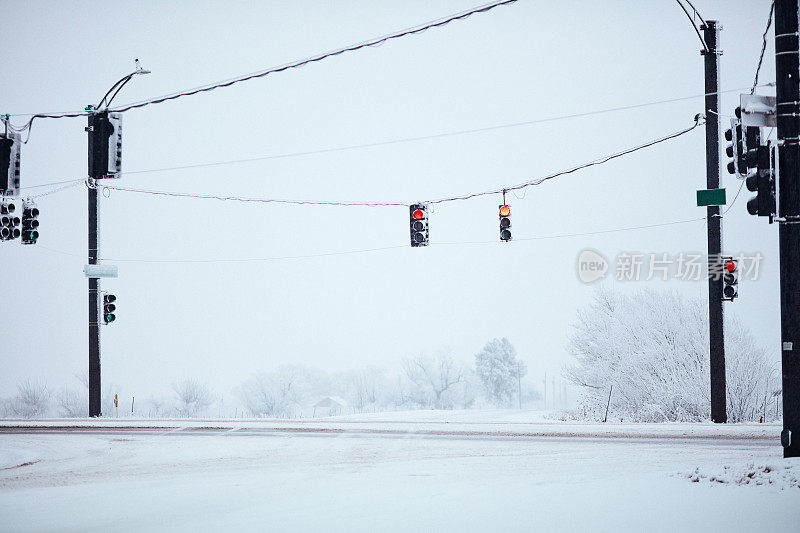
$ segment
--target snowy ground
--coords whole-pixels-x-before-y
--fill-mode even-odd
[[[508,530],[672,531],[677,530],[795,531],[800,520],[800,461],[782,459],[778,425],[642,424],[583,424],[545,420],[536,412],[502,411],[384,413],[302,421],[246,420],[165,421],[118,419],[23,422],[0,420],[0,531],[285,530],[299,531]]]

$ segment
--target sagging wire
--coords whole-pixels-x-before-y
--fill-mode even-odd
[[[767,35],[772,22],[773,14],[774,13],[775,1],[773,0],[771,4],[767,23],[766,27],[762,36],[762,46],[758,63],[756,71],[753,85],[750,92],[751,95],[754,94],[755,90],[758,85],[758,81],[760,70],[763,60],[767,43]]]
[[[474,14],[487,12],[500,6],[514,3],[518,0],[503,0],[486,4],[423,24],[346,47],[293,62],[231,79],[138,102],[109,110],[115,112],[122,112],[151,105],[224,87],[291,69],[300,67],[335,56],[367,47],[373,47],[378,46],[390,40],[424,32],[431,28],[443,26],[451,22],[467,18]],[[24,125],[17,127],[6,121],[6,127],[18,133],[27,132],[27,136],[23,144],[28,144],[33,123],[37,118],[75,118],[89,116],[94,111],[87,110],[78,112],[60,113],[33,113]],[[141,68],[136,58],[136,71],[120,80],[107,92],[96,108],[100,108],[105,101],[107,108],[124,85],[136,74],[146,74],[151,72]],[[24,114],[15,114],[10,116],[29,116]],[[109,95],[115,90],[109,100]]]
[[[373,47],[394,39],[425,32],[429,29],[443,26],[455,21],[464,19],[478,13],[484,13],[501,6],[514,3],[518,0],[503,0],[483,5],[420,25],[412,27],[366,41],[279,66],[259,71],[227,80],[138,102],[112,109],[115,112],[123,112],[179,98],[230,86],[235,84],[291,69],[300,67],[329,58],[368,47]]]
[[[693,28],[701,42],[704,52],[708,52],[709,50],[706,43],[689,12],[680,0],[676,0],[676,1],[684,12],[689,20]],[[696,9],[692,6],[694,12],[699,15]],[[701,16],[701,22],[702,20],[704,25],[705,23]]]
[[[554,178],[575,172],[582,169],[603,164],[612,160],[637,151],[681,136],[692,131],[704,123],[704,115],[698,113],[694,119],[694,124],[687,128],[654,140],[591,161],[568,169],[516,185],[480,192],[442,198],[420,202],[430,205],[441,203],[471,199],[477,197],[500,194],[506,191],[515,191],[538,185]],[[204,194],[170,191],[161,191],[104,185],[110,189],[151,195],[203,199],[209,199],[244,202],[307,205],[379,207],[390,206],[401,206],[406,207],[414,202],[387,201],[375,202],[353,201],[313,200],[301,200],[247,197],[228,195]]]

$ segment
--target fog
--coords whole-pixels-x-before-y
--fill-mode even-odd
[[[648,287],[707,299],[706,281],[617,281],[613,267],[604,280],[586,284],[578,279],[575,260],[583,249],[594,249],[612,262],[622,252],[678,255],[707,249],[704,221],[604,233],[595,232],[703,218],[706,210],[695,205],[695,191],[706,187],[703,127],[676,139],[509,195],[514,240],[500,243],[497,213],[500,194],[435,205],[430,213],[430,247],[410,248],[407,208],[288,205],[161,196],[106,189],[101,198],[101,262],[119,266],[119,278],[102,280],[101,287],[117,295],[117,321],[101,328],[103,390],[141,399],[172,395],[175,384],[196,379],[227,399],[254,375],[269,375],[285,365],[299,365],[332,375],[376,367],[387,376],[401,375],[404,361],[447,353],[458,363],[474,369],[474,357],[489,340],[506,337],[513,344],[532,388],[541,391],[543,378],[560,380],[563,366],[573,361],[565,347],[578,309],[590,302],[598,284],[625,293]],[[701,45],[680,8],[673,1],[520,2],[444,26],[252,81],[127,112],[123,120],[123,176],[111,186],[195,194],[324,201],[414,202],[504,188],[561,170],[688,128],[703,105],[704,90]],[[77,111],[97,102],[115,81],[133,70],[135,57],[152,73],[134,78],[113,102],[121,105],[286,63],[475,7],[468,1],[410,2],[30,2],[4,1],[4,74],[0,79],[0,114]],[[19,383],[36,380],[56,392],[87,370],[86,186],[81,184],[37,198],[41,236],[36,246],[0,242],[2,274],[0,397],[14,394]],[[724,249],[732,254],[760,252],[764,257],[758,280],[742,280],[737,301],[724,305],[777,363],[779,335],[777,227],[746,213],[746,189],[723,220]],[[722,23],[721,113],[731,115],[740,91],[752,84],[770,1],[698,1],[697,9]],[[86,178],[86,119],[38,119],[22,152],[22,186]],[[774,48],[770,37],[759,80],[774,81]],[[741,182],[721,171],[730,203]],[[247,159],[253,161],[179,169],[173,167]],[[675,101],[595,114],[588,113],[667,100]],[[22,190],[22,196],[51,191],[54,187]]]

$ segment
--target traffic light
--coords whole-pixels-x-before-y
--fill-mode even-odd
[[[511,225],[510,214],[511,214],[509,205],[504,204],[499,206],[500,239],[505,242],[510,241],[512,237],[510,229]]]
[[[115,321],[115,314],[116,306],[114,302],[116,301],[116,296],[112,294],[103,294],[103,318],[105,325]]]
[[[745,150],[744,143],[744,137],[740,119],[731,119],[731,128],[725,131],[725,139],[731,143],[726,146],[726,154],[730,159],[727,165],[728,172],[742,178],[746,177],[746,163],[744,159]]]
[[[12,201],[6,200],[2,200],[0,203],[0,240],[12,240],[18,238],[20,235],[20,230],[18,227],[20,224],[20,218],[15,214],[16,206]]]
[[[94,179],[111,178],[119,177],[121,170],[122,146],[122,115],[118,113],[101,112],[88,116],[89,125],[87,129],[89,133],[89,176]]]
[[[34,244],[38,241],[39,234],[38,230],[39,222],[37,218],[39,214],[39,210],[34,203],[29,200],[23,203],[22,220],[22,244]]]
[[[738,279],[739,275],[738,266],[738,261],[733,259],[732,257],[723,257],[722,260],[723,296],[723,300],[732,301],[738,296]]]
[[[759,146],[757,150],[757,172],[753,175],[747,178],[746,185],[749,191],[758,193],[747,201],[747,208],[749,214],[756,216],[772,216],[776,214],[776,200],[775,191],[774,166],[771,159],[771,151],[769,145]]]
[[[747,171],[743,173],[745,176],[750,174],[751,169],[757,168],[758,158],[758,149],[761,144],[760,141],[760,128],[756,126],[748,126],[744,128],[744,152],[743,163]]]
[[[410,238],[412,247],[427,246],[429,243],[429,232],[427,212],[427,205],[423,204],[414,204],[409,207],[410,219]]]
[[[20,160],[21,138],[17,133],[10,132],[6,135],[0,134],[0,194],[13,195],[18,195],[20,186]]]

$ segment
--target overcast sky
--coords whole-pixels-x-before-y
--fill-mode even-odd
[[[430,216],[430,247],[410,248],[407,208],[294,206],[166,197],[111,190],[102,200],[101,258],[119,266],[119,278],[101,283],[118,297],[117,322],[102,329],[102,380],[126,396],[168,393],[171,382],[184,377],[203,379],[224,395],[255,372],[292,362],[333,371],[373,364],[392,371],[403,358],[447,349],[466,362],[491,338],[507,336],[534,376],[557,373],[571,359],[564,348],[578,308],[588,304],[597,284],[586,285],[576,278],[576,256],[588,247],[612,260],[621,252],[705,252],[707,232],[703,221],[630,231],[558,238],[546,237],[701,218],[706,210],[695,206],[695,190],[706,187],[704,128],[677,139],[510,195],[514,242],[499,242],[496,196],[436,205]],[[189,193],[317,200],[409,202],[502,188],[573,166],[688,127],[703,109],[702,97],[595,115],[373,147],[181,170],[137,171],[304,152],[483,128],[703,94],[701,45],[680,7],[673,0],[522,1],[439,28],[238,85],[125,113],[122,170],[130,172],[112,185]],[[139,60],[152,74],[133,78],[113,103],[125,104],[286,63],[475,7],[474,1],[319,2],[55,2],[5,0],[0,113],[74,111],[94,103]],[[19,381],[39,378],[54,387],[70,384],[87,368],[86,189],[82,184],[38,199],[42,234],[36,246],[0,242],[3,275],[0,395],[10,394]],[[746,190],[724,218],[724,250],[764,254],[760,280],[741,282],[739,300],[725,305],[726,317],[737,315],[778,362],[779,331],[777,226],[746,214]],[[700,13],[723,24],[721,40],[722,113],[731,115],[741,89],[752,85],[770,0],[695,0]],[[22,186],[86,177],[86,119],[37,120],[22,153]],[[690,297],[707,298],[706,281],[606,281],[614,290],[674,289]],[[772,29],[760,80],[775,80]],[[741,183],[722,170],[730,201]]]

